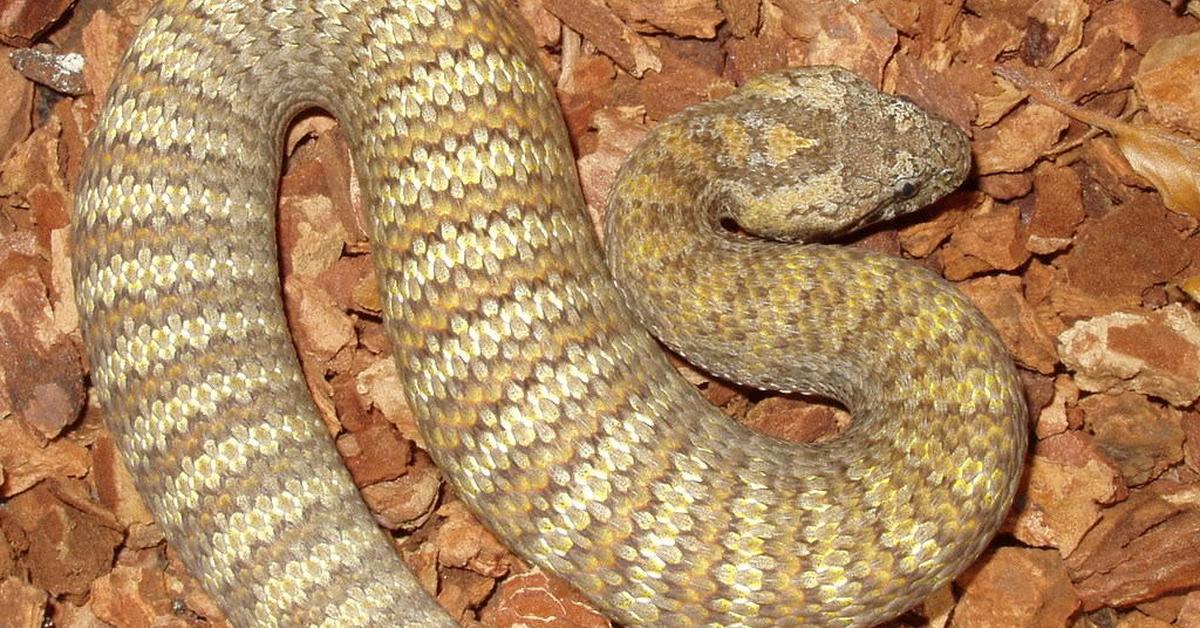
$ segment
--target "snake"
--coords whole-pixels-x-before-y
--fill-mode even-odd
[[[500,540],[530,562],[563,577],[612,619],[628,626],[868,626],[902,613],[954,578],[986,548],[1013,501],[1026,446],[1027,413],[1013,360],[983,314],[937,274],[909,260],[821,241],[916,210],[960,185],[970,168],[969,143],[952,125],[837,68],[790,68],[753,77],[727,98],[690,108],[658,124],[620,169],[605,215],[607,256],[585,208],[569,136],[527,28],[501,0],[164,0],[149,13],[118,70],[87,148],[73,212],[73,278],[94,391],[135,485],[182,563],[237,626],[454,626],[405,567],[394,540],[374,523],[313,403],[288,333],[277,262],[275,213],[285,131],[297,113],[315,107],[331,112],[345,128],[366,209],[382,310],[404,392],[431,456],[460,498]],[[748,387],[815,395],[843,405],[854,421],[829,443],[793,444],[744,427],[712,407],[665,356],[663,345],[710,373]]]

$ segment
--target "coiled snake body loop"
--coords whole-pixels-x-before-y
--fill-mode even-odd
[[[183,562],[238,625],[453,625],[414,582],[360,500],[314,409],[287,336],[272,242],[282,129],[297,110],[315,105],[332,111],[346,127],[373,228],[374,255],[390,335],[408,398],[433,457],[465,501],[509,547],[569,580],[614,618],[634,626],[869,624],[900,613],[965,567],[986,544],[1012,499],[1024,447],[1025,411],[1012,365],[995,334],[975,309],[937,277],[905,262],[859,250],[754,240],[721,228],[725,220],[775,239],[809,239],[910,210],[957,186],[965,171],[965,141],[947,126],[830,68],[763,76],[728,101],[703,106],[663,124],[631,158],[609,204],[611,272],[599,255],[579,192],[568,138],[538,58],[496,0],[166,0],[149,16],[119,72],[88,152],[76,205],[74,274],[95,386],[136,484]],[[783,443],[726,421],[677,375],[634,316],[680,353],[737,382],[833,395],[853,411],[855,423],[832,444],[800,446]]]

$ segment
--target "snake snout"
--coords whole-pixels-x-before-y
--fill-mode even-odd
[[[939,121],[942,122],[937,144],[943,147],[942,155],[943,157],[941,177],[951,189],[955,188],[965,180],[972,166],[971,146],[967,137],[958,127],[947,121]]]

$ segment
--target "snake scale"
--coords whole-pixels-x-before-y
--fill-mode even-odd
[[[568,136],[535,52],[500,0],[166,0],[150,14],[120,68],[87,153],[74,216],[74,275],[94,384],[136,485],[183,562],[237,625],[433,626],[454,624],[419,587],[365,508],[315,409],[287,334],[278,278],[274,220],[283,131],[296,112],[316,105],[334,113],[346,128],[367,207],[387,327],[408,399],[433,457],[461,497],[504,542],[535,563],[562,575],[614,619],[630,625],[692,626],[865,625],[896,616],[954,576],[981,552],[1012,501],[1025,447],[1026,412],[1011,359],[983,317],[939,277],[910,263],[859,249],[779,242],[832,234],[915,209],[960,184],[969,162],[966,141],[950,126],[835,69],[790,70],[760,76],[728,99],[695,107],[661,124],[624,166],[609,206],[609,263],[600,254],[581,198]],[[797,446],[729,422],[680,377],[642,326],[706,369],[745,385],[821,394],[843,402],[855,418],[832,443]]]

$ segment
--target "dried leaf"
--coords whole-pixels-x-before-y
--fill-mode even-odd
[[[1108,132],[1114,137],[1122,153],[1136,172],[1150,182],[1159,192],[1166,206],[1173,211],[1200,217],[1200,143],[1160,128],[1141,124],[1132,124],[1078,107],[1060,98],[1046,85],[1010,68],[999,68],[996,73],[1023,89],[1028,90],[1033,98],[1075,119]]]
[[[1200,302],[1200,275],[1195,275],[1180,281],[1178,285],[1181,290],[1190,297],[1193,301]]]
[[[1151,46],[1140,63],[1133,78],[1137,94],[1153,117],[1165,125],[1187,133],[1192,137],[1200,139],[1200,90],[1196,90],[1194,77],[1200,74],[1200,30],[1188,34],[1160,39]]]

